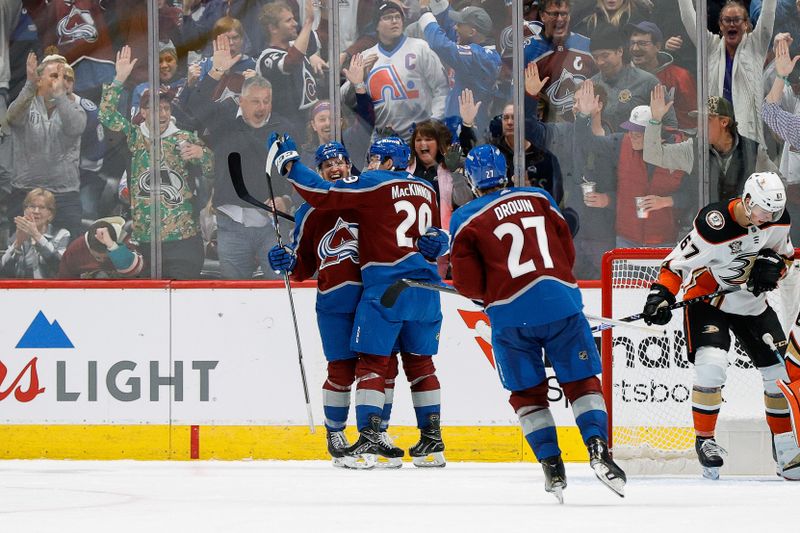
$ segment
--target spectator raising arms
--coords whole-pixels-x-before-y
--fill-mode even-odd
[[[280,279],[268,265],[267,251],[277,243],[275,229],[269,216],[239,199],[233,188],[228,166],[228,158],[231,153],[240,153],[244,179],[248,190],[255,198],[266,199],[271,193],[263,176],[267,154],[265,143],[271,131],[288,129],[289,124],[273,111],[273,88],[269,81],[257,75],[244,80],[238,107],[231,98],[215,102],[214,91],[218,82],[237,60],[231,56],[227,38],[221,34],[214,43],[213,67],[208,76],[199,82],[196,90],[191,93],[189,103],[192,109],[198,110],[198,117],[210,133],[210,142],[214,149],[215,160],[213,205],[217,212],[218,234],[218,250],[222,277],[229,279],[250,279],[259,265],[267,278]],[[285,212],[292,210],[292,189],[286,180],[275,176],[272,181],[276,209]],[[281,225],[282,230],[289,225]],[[283,237],[288,240],[288,234]]]
[[[721,96],[733,104],[733,110],[738,120],[738,130],[744,136],[763,144],[764,140],[760,112],[762,100],[761,87],[761,79],[763,67],[770,42],[775,16],[777,0],[766,0],[763,4],[759,20],[754,29],[750,22],[748,12],[742,3],[735,1],[726,2],[719,15],[719,35],[707,31],[705,36],[708,56],[709,92],[710,96]],[[691,0],[679,0],[681,18],[688,34],[693,40],[697,38],[696,14]]]
[[[406,37],[403,33],[405,18],[402,6],[392,0],[386,0],[379,3],[377,27],[378,43],[364,52],[365,56],[377,55],[378,59],[368,76],[366,87],[375,106],[377,128],[382,129],[390,128],[406,141],[410,139],[414,124],[430,118],[443,119],[446,99],[449,87],[441,61],[424,40]],[[348,82],[342,86],[343,97],[351,97],[356,87]]]
[[[53,222],[55,226],[67,229],[71,235],[78,235],[81,231],[80,179],[79,174],[80,140],[86,125],[86,113],[78,101],[71,100],[67,95],[67,88],[65,80],[66,60],[60,55],[46,56],[39,65],[35,54],[29,53],[26,65],[27,81],[16,100],[9,107],[7,118],[13,141],[14,172],[11,181],[12,190],[8,200],[10,221],[19,214],[25,197],[33,188],[42,188],[52,192],[60,209]]]
[[[458,97],[465,88],[471,89],[477,100],[490,103],[500,71],[501,60],[494,43],[490,38],[493,28],[492,20],[486,11],[479,7],[467,7],[459,11],[454,11],[449,7],[435,16],[429,7],[431,0],[421,0],[420,4],[423,10],[420,20],[420,25],[424,31],[424,38],[443,63],[454,70],[454,84],[447,97],[445,108],[445,117],[458,116]],[[483,132],[488,126],[488,106],[481,109],[476,119],[478,132]]]
[[[129,186],[133,221],[132,234],[133,240],[140,244],[147,260],[153,235],[152,202],[153,171],[150,160],[150,144],[155,138],[161,142],[163,163],[159,171],[161,202],[160,236],[162,243],[162,270],[164,278],[191,279],[199,277],[204,258],[203,245],[198,226],[193,198],[196,194],[191,177],[191,167],[199,168],[201,176],[211,176],[213,161],[212,152],[200,141],[195,133],[181,130],[176,127],[171,112],[172,92],[166,89],[159,92],[158,124],[151,124],[148,91],[142,95],[142,109],[133,123],[117,112],[118,100],[123,86],[138,59],[131,58],[130,48],[126,46],[117,54],[115,81],[104,87],[99,117],[102,124],[110,130],[122,132],[126,135],[132,158]]]
[[[286,3],[279,1],[263,7],[259,19],[265,32],[269,37],[269,43],[258,59],[256,70],[258,74],[268,80],[273,86],[275,107],[290,116],[299,111],[306,113],[317,101],[317,87],[311,60],[318,48],[316,39],[312,34],[312,27],[315,13],[310,5],[306,9],[302,27],[298,33],[298,24],[292,12]],[[317,53],[315,61],[321,61]]]

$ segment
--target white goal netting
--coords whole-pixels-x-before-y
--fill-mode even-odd
[[[667,335],[661,336],[632,328],[616,327],[604,333],[603,348],[604,370],[603,381],[606,392],[611,392],[612,446],[615,459],[621,460],[631,472],[658,473],[679,473],[699,471],[695,452],[691,397],[693,370],[687,359],[682,321],[684,312],[677,309],[667,327]],[[729,352],[728,380],[723,390],[723,404],[717,424],[717,440],[731,453],[726,465],[729,473],[758,474],[774,472],[770,436],[764,417],[763,388],[760,374],[753,366],[737,342]],[[669,249],[626,250],[621,249],[606,253],[603,278],[603,314],[616,319],[641,312],[650,284],[656,279],[661,261]]]

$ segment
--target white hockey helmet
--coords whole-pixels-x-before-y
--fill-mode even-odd
[[[782,179],[776,173],[770,172],[752,173],[745,183],[742,195],[743,206],[748,217],[750,216],[753,206],[757,206],[764,210],[772,214],[772,221],[774,222],[780,219],[784,211],[786,203],[786,194]]]

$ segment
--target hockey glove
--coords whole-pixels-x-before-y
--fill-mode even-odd
[[[433,261],[448,251],[449,247],[449,234],[444,230],[434,227],[430,227],[424,235],[420,236],[417,242],[417,246],[420,252],[426,260]]]
[[[275,272],[280,273],[285,272],[290,273],[296,265],[297,257],[291,247],[285,246],[275,245],[268,251],[268,259],[270,266]]]
[[[642,314],[644,321],[649,325],[665,325],[672,319],[672,311],[668,308],[676,302],[675,296],[664,286],[658,283],[652,283]]]
[[[295,142],[288,134],[279,135],[274,131],[270,136],[266,144],[268,152],[266,164],[267,171],[271,173],[272,169],[276,169],[281,176],[288,176],[289,170],[287,167],[289,162],[294,162],[300,159]]]
[[[755,297],[765,292],[771,291],[777,288],[777,283],[783,276],[786,271],[786,264],[781,256],[771,249],[762,249],[756,259],[752,268],[746,285]]]

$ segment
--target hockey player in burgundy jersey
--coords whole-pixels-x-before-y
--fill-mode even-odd
[[[402,450],[387,446],[380,436],[381,413],[385,402],[384,383],[389,367],[389,356],[399,347],[407,379],[411,385],[412,399],[421,435],[420,441],[409,450],[416,466],[445,466],[440,426],[440,392],[432,357],[437,352],[441,315],[438,293],[421,289],[406,290],[396,305],[389,310],[380,304],[380,297],[390,284],[402,277],[441,283],[434,257],[447,252],[447,233],[431,225],[438,215],[435,191],[427,182],[404,172],[410,153],[408,145],[397,137],[378,140],[370,149],[370,155],[380,158],[380,169],[328,182],[300,163],[293,139],[274,135],[270,140],[268,165],[287,177],[311,206],[323,210],[347,211],[359,227],[358,251],[364,290],[356,310],[350,347],[360,355],[356,367],[356,415],[360,438],[347,452],[354,456],[373,453],[392,458],[403,455]],[[434,252],[425,257],[420,251]]]
[[[666,258],[660,269],[658,281],[652,284],[643,312],[646,323],[664,325],[672,319],[669,307],[682,287],[686,299],[711,293],[721,288],[748,288],[712,300],[693,304],[685,309],[684,324],[689,362],[694,363],[694,379],[692,395],[692,410],[696,439],[696,449],[705,477],[717,480],[725,452],[714,439],[717,418],[723,402],[722,388],[725,384],[732,331],[747,354],[762,374],[767,423],[773,435],[779,474],[788,479],[800,479],[800,451],[792,433],[789,406],[775,380],[789,381],[784,360],[787,342],[778,316],[767,301],[766,293],[775,289],[792,261],[794,250],[789,236],[790,218],[785,208],[786,194],[781,178],[775,173],[753,173],[745,183],[742,198],[709,204],[695,218],[693,229]]]
[[[355,378],[357,355],[349,347],[356,307],[361,297],[362,289],[358,250],[358,225],[350,221],[347,213],[315,209],[304,203],[297,209],[293,243],[290,247],[273,246],[268,256],[272,270],[290,272],[293,281],[309,280],[318,271],[318,292],[316,302],[317,321],[324,353],[328,363],[328,375],[323,387],[323,405],[328,447],[334,466],[353,468],[370,468],[374,466],[400,467],[401,459],[378,463],[373,454],[365,455],[357,461],[343,452],[351,446],[344,433],[350,404],[350,391]],[[350,177],[351,166],[349,154],[342,144],[334,141],[319,146],[315,155],[318,170],[323,178],[329,181]],[[398,370],[397,357],[392,354],[384,390],[386,399],[381,416],[381,435],[384,441],[390,440],[386,434],[391,412],[395,378]]]
[[[557,378],[571,404],[576,421],[589,453],[590,463],[599,479],[620,496],[624,496],[625,473],[610,459],[607,443],[607,415],[599,378],[601,363],[588,323],[582,312],[582,298],[572,271],[575,253],[569,229],[553,198],[544,189],[529,187],[504,187],[507,179],[505,158],[494,145],[482,145],[471,150],[466,160],[465,169],[477,198],[454,212],[451,222],[451,260],[454,285],[461,294],[483,302],[492,327],[492,344],[499,375],[504,388],[511,391],[510,402],[519,417],[525,437],[545,472],[545,490],[554,493],[562,503],[566,479],[553,417],[548,407],[548,388],[542,353],[543,348],[553,366]]]

